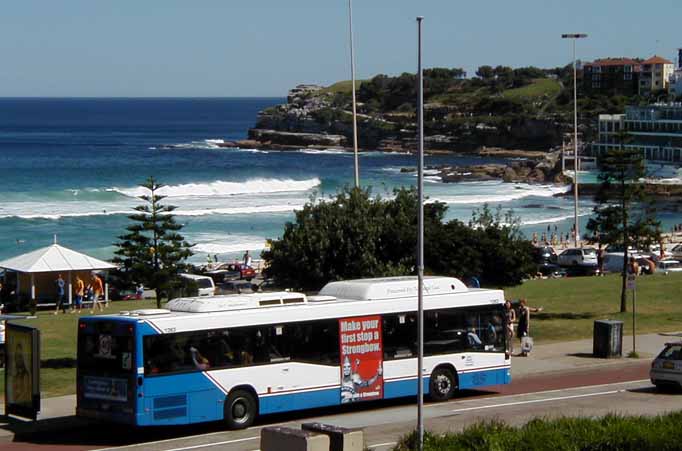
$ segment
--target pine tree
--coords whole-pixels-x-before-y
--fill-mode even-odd
[[[173,290],[179,283],[177,275],[185,268],[185,260],[192,255],[191,247],[179,232],[184,226],[176,222],[173,212],[177,207],[159,203],[166,197],[157,193],[163,187],[152,176],[139,186],[149,190],[149,194],[138,196],[144,203],[133,208],[138,212],[127,217],[133,222],[126,228],[127,233],[118,237],[119,241],[114,244],[117,248],[113,262],[119,265],[118,277],[127,284],[139,283],[156,290],[157,308],[161,306],[161,298]]]
[[[630,136],[625,132],[621,132],[615,137],[619,144],[618,148],[608,150],[598,158],[600,185],[595,195],[594,217],[588,221],[587,227],[601,243],[622,247],[624,252],[623,258],[622,281],[620,312],[627,312],[626,293],[626,285],[628,262],[628,247],[632,245],[638,247],[660,242],[660,222],[655,219],[654,203],[648,201],[643,180],[646,175],[646,166],[641,150],[625,146]]]

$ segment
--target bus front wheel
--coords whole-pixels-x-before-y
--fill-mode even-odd
[[[430,397],[435,401],[445,401],[453,397],[455,392],[457,389],[457,380],[455,374],[447,368],[440,367],[435,369],[431,375],[429,386]]]
[[[226,401],[224,414],[225,420],[229,429],[243,429],[252,425],[255,419],[257,412],[256,413],[257,404],[254,395],[248,391],[238,389],[229,393]]]

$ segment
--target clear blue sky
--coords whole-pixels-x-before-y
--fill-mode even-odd
[[[349,77],[346,0],[42,0],[3,0],[0,15],[0,96],[283,96],[289,88],[301,82],[326,84]],[[649,56],[656,52],[671,60],[675,48],[682,46],[682,37],[679,33],[680,0],[659,0],[653,4],[623,0],[499,0],[477,1],[447,0],[353,0],[358,78],[369,77],[378,73],[395,74],[416,69],[415,16],[424,15],[424,66],[464,67],[471,74],[481,64],[552,67],[570,62],[570,43],[559,38],[562,32],[587,32],[591,37],[579,43],[579,56],[584,60],[609,56]]]

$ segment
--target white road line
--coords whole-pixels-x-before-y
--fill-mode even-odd
[[[614,390],[610,391],[575,395],[559,397],[513,402],[481,406],[459,409],[451,410],[453,413],[487,409],[520,405],[536,403],[556,401],[570,399],[600,396],[625,392],[626,390],[623,389],[619,390]]]
[[[475,402],[481,399],[503,399],[519,397],[525,397],[535,395],[540,395],[561,392],[574,390],[593,389],[609,386],[650,382],[650,379],[641,379],[643,380],[638,380],[601,384],[586,386],[582,386],[563,388],[543,391],[504,395],[492,395],[485,398],[460,398],[446,402],[441,402],[431,403],[424,406],[426,408],[442,407],[451,404],[459,404],[471,402]]]
[[[224,445],[242,442],[259,439],[261,437],[257,436],[255,437],[251,437],[245,438],[226,441],[197,445],[170,449],[164,450],[165,451],[181,451],[197,449],[215,446]]]
[[[390,446],[397,445],[397,442],[385,442],[387,443],[383,443],[371,445],[367,446],[368,449],[371,449],[386,446]]]
[[[92,451],[108,451],[140,447],[144,447],[182,440],[188,440],[196,438],[207,437],[213,435],[224,434],[229,431],[218,432],[205,434],[199,434],[195,435],[162,440],[146,442],[128,445],[97,449]],[[218,442],[210,444],[198,445],[194,447],[178,448],[175,450],[181,450],[198,448],[216,445],[217,444],[226,444],[252,440],[260,438],[259,435],[255,437],[250,437],[241,439],[237,439],[224,442]],[[163,451],[172,451],[171,449]]]

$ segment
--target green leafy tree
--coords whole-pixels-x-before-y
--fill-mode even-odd
[[[623,261],[620,312],[627,312],[626,289],[628,247],[632,245],[640,247],[660,241],[660,224],[655,218],[655,211],[652,203],[648,201],[643,180],[646,174],[645,162],[641,151],[626,146],[630,136],[625,132],[621,132],[616,138],[619,143],[618,148],[608,150],[599,157],[598,161],[600,186],[595,196],[594,216],[588,221],[587,228],[600,243],[616,246],[624,250]]]
[[[493,67],[489,65],[483,65],[478,68],[476,72],[476,75],[483,80],[488,80],[492,79],[495,75]]]
[[[125,228],[127,232],[119,237],[119,241],[114,244],[117,248],[113,262],[119,265],[118,276],[125,284],[139,283],[156,290],[157,306],[161,306],[161,298],[182,286],[177,275],[186,268],[185,261],[192,254],[191,247],[179,232],[183,226],[176,221],[172,213],[177,207],[160,204],[165,197],[157,193],[163,186],[150,176],[141,186],[150,192],[139,197],[144,203],[133,208],[138,212],[127,217],[133,222]]]
[[[395,190],[393,199],[372,198],[369,190],[347,188],[328,201],[310,202],[296,213],[296,221],[287,224],[282,238],[271,242],[271,248],[262,255],[267,264],[266,277],[272,277],[277,284],[305,290],[317,290],[329,281],[359,278],[414,274],[416,266],[417,222],[418,196],[414,189]],[[530,243],[521,237],[517,226],[504,223],[486,209],[485,214],[474,218],[474,228],[459,221],[443,222],[447,207],[439,202],[425,204],[425,263],[427,272],[466,278],[477,276],[486,284],[499,286],[517,284],[533,270],[530,254]]]
[[[396,190],[394,199],[386,201],[380,197],[372,198],[369,189],[346,188],[338,193],[334,198],[306,204],[302,210],[296,212],[296,220],[286,224],[282,240],[272,240],[270,250],[263,252],[263,258],[268,262],[265,276],[274,278],[277,284],[307,290],[317,290],[330,281],[357,278],[409,274],[415,266],[416,212],[416,195],[414,190]],[[425,210],[426,224],[436,224],[440,222],[445,207],[441,204],[431,204]]]

